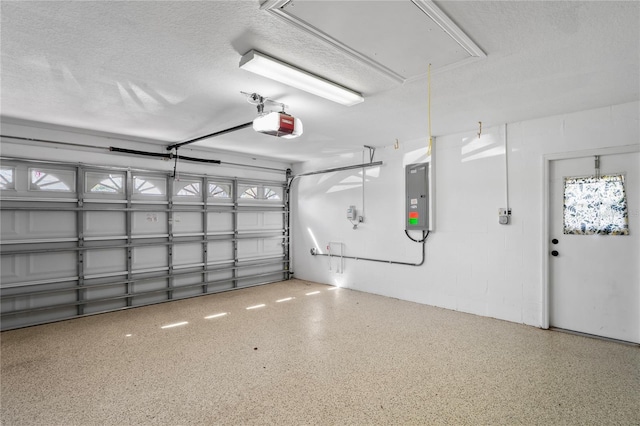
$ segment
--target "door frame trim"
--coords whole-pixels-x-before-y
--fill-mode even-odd
[[[640,144],[593,149],[546,154],[543,157],[544,168],[543,179],[542,212],[543,231],[542,234],[542,254],[541,258],[542,262],[542,307],[541,328],[545,329],[549,329],[550,317],[549,297],[551,276],[550,278],[549,258],[550,224],[551,216],[549,194],[550,196],[550,184],[549,179],[551,162],[558,160],[581,158],[598,155],[611,155],[640,152]]]

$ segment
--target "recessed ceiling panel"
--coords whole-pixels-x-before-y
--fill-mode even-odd
[[[401,82],[425,75],[430,63],[433,71],[459,65],[468,60],[486,56],[433,2],[422,0],[382,1],[357,1],[276,0],[264,2],[261,6],[298,27],[314,34],[328,43],[375,68],[396,81]]]

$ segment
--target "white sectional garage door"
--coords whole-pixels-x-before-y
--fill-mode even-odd
[[[288,279],[288,237],[284,182],[246,181],[236,179],[181,175],[178,180],[161,173],[3,160],[1,168],[1,240],[2,246],[1,299],[2,330],[222,291]]]

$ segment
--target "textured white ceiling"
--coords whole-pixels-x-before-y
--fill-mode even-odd
[[[296,161],[361,150],[363,144],[379,146],[427,137],[427,81],[423,78],[400,84],[259,8],[258,1],[37,2],[1,1],[1,113],[4,121],[18,119],[153,140],[163,146],[242,124],[255,118],[255,107],[246,102],[240,91],[257,92],[290,105],[288,111],[303,120],[306,133],[299,139],[285,140],[259,134],[247,129],[204,141],[199,146]],[[488,55],[485,59],[432,76],[432,110],[434,136],[475,129],[478,120],[487,126],[637,100],[640,96],[640,3],[607,1],[437,1],[437,5]],[[254,48],[363,93],[365,102],[348,108],[238,69],[240,56]],[[332,1],[322,1],[327,14],[332,14]],[[367,8],[368,1],[357,1],[358,7]]]

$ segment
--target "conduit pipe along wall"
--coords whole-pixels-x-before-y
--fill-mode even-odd
[[[383,165],[382,161],[375,162],[371,161],[370,162],[357,165],[353,165],[320,170],[316,171],[303,173],[293,176],[289,175],[285,195],[286,193],[286,203],[287,219],[286,224],[288,232],[289,241],[291,241],[291,237],[290,232],[291,228],[290,224],[291,212],[291,189],[295,180],[306,176],[351,170],[356,169],[363,169]],[[291,265],[293,265],[293,257],[291,254],[289,260]],[[290,271],[291,275],[293,276],[295,272]],[[291,173],[289,169],[288,174]],[[293,254],[293,251],[289,252]]]
[[[423,236],[422,240],[412,240],[418,242],[422,245],[422,250],[421,261],[418,263],[403,262],[397,261],[354,256],[347,256],[343,255],[337,256],[325,253],[317,253],[316,249],[311,249],[311,255],[316,256],[338,257],[342,259],[348,259],[368,261],[398,265],[411,266],[421,266],[424,264],[426,257],[426,242],[428,233],[423,232]]]
[[[340,257],[342,259],[349,259],[366,261],[407,266],[420,266],[424,264],[426,257],[426,242],[429,232],[423,232],[421,240],[416,240],[410,237],[409,238],[413,241],[422,244],[421,260],[417,263],[406,262],[391,260],[371,258],[359,256],[334,256],[330,254],[318,253],[314,248],[310,252],[312,256]],[[382,161],[372,162],[361,164],[327,169],[304,173],[299,174],[291,177],[287,189],[287,200],[290,201],[290,193],[293,182],[298,178],[320,174],[344,171],[356,169],[363,169],[383,165]],[[289,203],[289,217],[291,212],[291,207]],[[290,223],[287,223],[287,226],[290,230]],[[289,264],[293,265],[293,260],[290,259],[291,263]],[[373,160],[372,156],[369,160]]]
[[[507,123],[504,123],[503,130],[503,135],[505,154],[504,153],[505,167],[505,207],[509,213],[509,216],[511,210],[510,206],[509,193],[509,149],[507,135],[508,137],[507,128]]]

